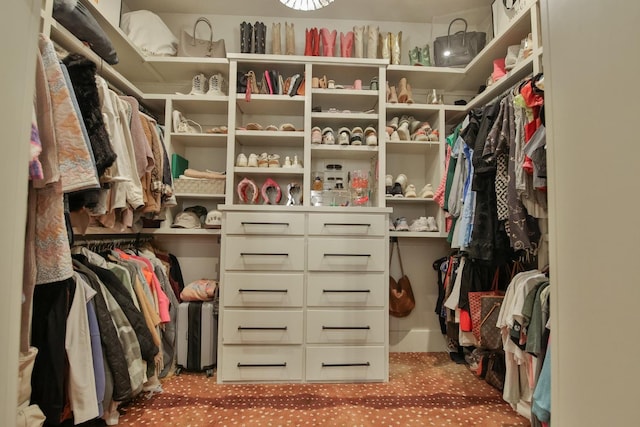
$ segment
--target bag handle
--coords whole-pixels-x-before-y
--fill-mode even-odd
[[[501,307],[501,303],[499,302],[494,302],[494,303],[491,309],[487,314],[481,321],[481,326],[486,322],[493,312],[495,310],[500,307]]]
[[[503,0],[503,4],[506,10],[510,10],[514,9],[516,4],[518,0],[512,0],[510,1],[511,5],[507,5],[508,1],[507,0]]]
[[[207,24],[210,30],[209,51],[210,52],[211,52],[213,45],[213,31],[212,26],[210,22],[207,18],[203,17],[199,17],[196,21],[193,28],[193,34],[192,43],[191,41],[192,46],[196,46],[196,31],[197,25],[201,22],[203,22]]]
[[[468,24],[466,20],[462,18],[454,18],[450,23],[448,29],[447,40],[447,44],[448,48],[450,48],[450,44],[451,28],[454,22],[458,21],[462,21],[463,22],[465,26],[463,34],[462,43],[463,47],[465,44],[466,34],[467,32]]]
[[[402,277],[405,275],[402,262],[400,251],[399,243],[396,239],[396,242],[395,242],[398,254],[398,256],[401,272]]]

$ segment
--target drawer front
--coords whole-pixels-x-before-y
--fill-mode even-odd
[[[388,277],[381,273],[329,273],[313,272],[308,274],[307,297],[307,306],[320,306],[339,307],[344,306],[381,307],[385,306],[385,298],[388,293]]]
[[[224,228],[226,234],[255,234],[294,235],[304,235],[305,217],[303,213],[247,212],[228,212],[225,217]]]
[[[342,213],[331,214],[309,213],[309,235],[343,236],[347,235],[372,236],[384,236],[388,228],[385,214],[358,214]]]
[[[263,310],[223,310],[223,344],[301,344],[303,339],[303,316],[301,310],[291,311]]]
[[[230,270],[249,270],[302,271],[304,267],[304,237],[288,237],[261,237],[227,236],[225,242],[225,269]]]
[[[243,346],[223,345],[222,365],[219,369],[222,381],[277,381],[282,382],[295,381],[302,381],[303,352],[301,346]]]
[[[385,247],[385,239],[363,239],[315,238],[309,238],[308,249],[308,270],[313,271],[385,271],[386,264]]]
[[[388,315],[384,310],[307,310],[307,327],[306,342],[330,344],[334,343],[355,344],[383,344],[385,336],[385,322]]]
[[[222,289],[224,307],[301,307],[303,303],[303,289],[304,277],[302,273],[271,273],[267,272],[251,273],[227,272],[224,277],[224,285]]]
[[[306,381],[385,381],[386,352],[383,346],[363,346],[333,347],[307,346],[306,351]]]

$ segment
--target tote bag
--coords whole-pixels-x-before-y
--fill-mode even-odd
[[[409,315],[415,306],[415,299],[409,278],[405,274],[403,268],[398,241],[395,238],[392,242],[390,258],[390,267],[395,247],[397,249],[401,272],[401,277],[397,282],[390,274],[389,281],[389,310],[391,315],[395,317],[405,317]]]

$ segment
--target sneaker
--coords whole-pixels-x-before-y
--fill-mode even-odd
[[[348,128],[344,127],[341,127],[338,132],[339,136],[338,137],[338,141],[339,145],[350,145],[351,132]]]
[[[419,196],[421,198],[432,198],[434,197],[434,193],[433,188],[431,184],[426,184],[422,189]]]
[[[320,127],[316,126],[315,125],[312,129],[311,134],[311,140],[312,144],[321,144],[322,142],[322,135]]]
[[[303,168],[302,163],[298,158],[298,156],[296,155],[294,155],[294,159],[292,164],[292,168],[297,168],[301,169]]]
[[[333,129],[330,127],[325,127],[322,131],[322,139],[321,143],[323,144],[330,145],[334,145],[335,143],[335,137]]]
[[[424,232],[429,231],[429,229],[428,222],[426,217],[418,217],[420,218],[414,220],[409,227],[409,230],[413,232]]]
[[[395,225],[394,224],[390,217],[389,219],[389,231],[396,231]]]
[[[258,157],[255,153],[251,153],[248,158],[248,162],[247,166],[250,167],[258,167]]]
[[[406,190],[408,182],[408,180],[405,174],[399,174],[396,178],[395,183],[399,183],[403,192]]]
[[[386,175],[385,178],[385,196],[388,197],[392,197],[393,195],[391,191],[393,187],[393,176],[391,175]]]
[[[205,74],[200,73],[200,74],[195,75],[192,80],[192,88],[189,94],[190,95],[205,95],[205,91],[206,79],[204,75]]]
[[[238,155],[236,161],[236,166],[239,167],[247,167],[248,165],[248,160],[245,154],[241,153],[239,154]]]
[[[412,184],[408,184],[410,185],[407,185],[404,195],[405,197],[410,198],[416,198],[416,190],[414,185]]]
[[[215,96],[224,96],[223,86],[224,84],[224,78],[220,72],[211,76],[209,80],[209,87],[206,95]]]
[[[427,218],[427,221],[428,231],[434,232],[438,231],[438,228],[434,217],[431,216]]]
[[[290,168],[292,167],[292,163],[290,157],[286,155],[284,163],[282,167],[285,168]]]
[[[409,231],[409,227],[407,223],[407,221],[405,217],[400,217],[396,219],[395,224],[395,230],[398,231]]]
[[[403,194],[402,188],[400,183],[397,182],[393,184],[393,185],[390,192],[391,197],[404,197]]]

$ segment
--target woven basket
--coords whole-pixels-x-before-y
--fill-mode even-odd
[[[183,194],[187,193],[192,194],[225,194],[225,178],[215,179],[191,179],[179,178],[174,180],[174,191],[178,194]]]

